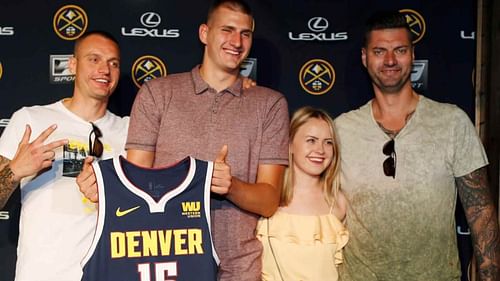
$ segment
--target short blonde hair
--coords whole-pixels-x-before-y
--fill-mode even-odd
[[[300,127],[304,125],[308,121],[313,118],[319,119],[324,121],[328,124],[333,140],[333,158],[330,164],[321,175],[320,181],[321,180],[323,187],[323,193],[329,206],[334,206],[335,204],[337,194],[340,189],[340,155],[333,121],[327,112],[321,109],[306,106],[296,110],[292,117],[290,122],[289,139],[290,144],[292,143],[296,134]],[[293,156],[289,149],[289,165],[285,172],[283,188],[281,194],[280,206],[286,206],[291,202],[293,195],[293,184],[294,172]]]

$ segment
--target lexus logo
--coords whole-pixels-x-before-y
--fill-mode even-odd
[[[328,28],[329,24],[327,20],[325,18],[321,17],[312,17],[308,22],[308,26],[311,31],[316,32],[320,32],[324,31]]]
[[[161,22],[161,18],[159,14],[152,12],[147,12],[143,14],[140,19],[142,25],[151,28],[157,27]]]

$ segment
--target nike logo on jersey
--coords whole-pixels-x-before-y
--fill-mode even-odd
[[[124,216],[138,209],[139,208],[141,207],[139,206],[135,206],[137,207],[133,207],[122,211],[122,209],[121,211],[119,206],[116,211],[116,216],[119,217]]]

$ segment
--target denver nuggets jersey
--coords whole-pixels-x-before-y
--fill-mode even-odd
[[[210,230],[210,189],[213,163],[199,160],[189,157],[168,168],[148,169],[138,167],[120,157],[93,163],[99,191],[99,212],[96,232],[89,252],[82,262],[83,268],[83,281],[189,281],[196,280],[203,281],[216,280],[217,265],[219,261],[212,242]]]

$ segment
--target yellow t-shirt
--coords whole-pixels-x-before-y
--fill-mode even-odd
[[[332,214],[316,216],[290,214],[278,210],[270,219],[262,218],[258,221],[257,232],[257,238],[263,243],[263,264],[262,281],[304,281],[309,280],[334,281],[338,280],[337,264],[342,263],[342,248],[346,245],[349,235],[344,225]]]

